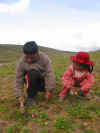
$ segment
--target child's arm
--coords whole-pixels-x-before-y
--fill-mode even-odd
[[[93,73],[90,73],[87,78],[87,79],[84,80],[81,84],[81,90],[84,91],[88,91],[88,89],[92,87],[94,83],[94,78]]]
[[[72,76],[73,74],[73,66],[71,65],[65,72],[62,78],[62,82],[64,87],[69,88],[71,88],[73,84]]]

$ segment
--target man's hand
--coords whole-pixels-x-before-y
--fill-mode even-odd
[[[20,105],[20,110],[21,114],[24,114],[25,113],[24,104],[24,98],[25,97],[21,96],[18,98]]]
[[[52,97],[53,93],[51,91],[47,91],[45,95],[46,101],[47,101]]]
[[[22,96],[21,95],[18,99],[20,104],[22,104],[23,103],[24,105],[24,97]]]

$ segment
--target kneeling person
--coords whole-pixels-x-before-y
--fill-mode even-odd
[[[34,41],[30,41],[30,42],[25,43],[23,49],[24,54],[21,58],[17,66],[16,73],[15,84],[14,88],[16,96],[21,104],[22,100],[24,103],[24,85],[25,81],[26,81],[28,85],[27,92],[28,97],[27,100],[27,105],[34,105],[35,103],[34,99],[37,95],[39,91],[41,91],[45,92],[45,96],[47,101],[52,95],[53,88],[57,87],[56,86],[56,83],[54,77],[54,73],[52,67],[51,62],[47,55],[42,52],[40,52],[38,46]]]
[[[67,95],[69,91],[70,92],[73,94],[74,91],[77,91],[76,87],[77,88],[78,86],[78,92],[79,90],[78,94],[82,96],[89,97],[90,95],[90,90],[94,83],[94,75],[92,71],[93,71],[94,62],[90,60],[90,56],[88,52],[78,52],[76,56],[71,56],[72,63],[73,64],[69,66],[69,67],[65,72],[62,78],[62,80],[63,86],[59,95],[60,97],[61,102]]]

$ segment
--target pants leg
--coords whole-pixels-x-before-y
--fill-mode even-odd
[[[26,73],[26,77],[25,75],[28,85],[27,93],[29,98],[34,98],[37,94],[39,91],[44,91],[45,93],[45,82],[43,77],[40,72],[35,70],[30,70],[32,71],[29,71]]]
[[[90,94],[90,90],[88,89],[86,90],[82,90],[82,91],[84,95],[85,96],[89,96]]]

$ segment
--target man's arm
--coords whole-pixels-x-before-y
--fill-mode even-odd
[[[50,59],[47,57],[46,62],[46,70],[45,83],[45,88],[49,89],[48,90],[48,91],[52,91],[54,87],[55,88],[56,87],[56,83],[54,75],[54,73],[51,63]]]
[[[24,67],[22,62],[21,59],[18,65],[17,64],[16,73],[14,87],[14,89],[16,97],[21,97],[22,96],[23,98],[24,94]]]
[[[46,100],[48,101],[49,98],[52,97],[53,89],[56,88],[56,82],[54,77],[54,73],[51,63],[50,59],[47,57],[46,62],[46,70],[45,83],[45,88],[47,88],[46,95]]]

